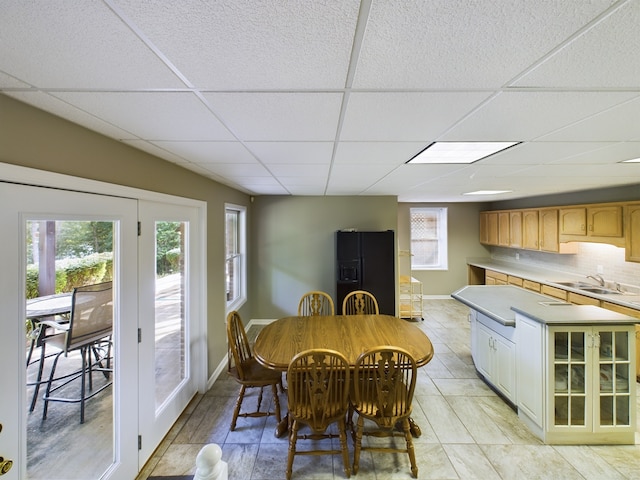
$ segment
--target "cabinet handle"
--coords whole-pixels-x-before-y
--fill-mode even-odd
[[[581,231],[585,231],[585,224],[581,224]]]
[[[590,224],[589,227],[589,231],[593,231],[593,224]]]

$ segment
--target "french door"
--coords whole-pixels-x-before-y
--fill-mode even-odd
[[[202,300],[202,268],[204,254],[201,250],[203,233],[198,209],[192,207],[140,200],[139,205],[140,233],[139,242],[139,261],[140,283],[139,292],[140,352],[139,375],[140,413],[140,465],[144,464],[197,391],[201,363],[196,360],[204,356],[197,349],[204,346],[198,340],[204,337],[199,319],[205,317],[201,309]]]
[[[137,328],[137,200],[4,183],[0,182],[0,263],[3,272],[0,278],[0,304],[1,308],[0,363],[3,367],[3,386],[0,390],[0,456],[14,463],[2,479],[47,478],[134,478],[138,471],[137,446],[137,375],[126,368],[138,363]],[[27,371],[25,367],[27,341],[25,337],[27,262],[29,225],[58,222],[81,225],[86,222],[97,222],[110,227],[112,233],[113,327],[113,384],[109,389],[89,401],[85,424],[80,424],[79,415],[74,412],[63,418],[66,405],[77,412],[78,406],[70,404],[51,404],[46,421],[42,420],[39,411],[28,412],[31,391],[27,392]],[[98,398],[105,395],[112,396],[99,420],[101,426],[82,442],[81,436],[92,427],[91,420],[99,414],[90,407],[99,405]],[[80,441],[66,443],[64,455],[48,455],[52,445],[74,436]],[[86,463],[87,457],[95,459],[92,473],[81,473],[79,465]],[[45,469],[29,469],[37,463]],[[96,442],[93,454],[89,442]],[[70,428],[65,436],[62,428]],[[43,402],[39,399],[37,404],[40,408]]]

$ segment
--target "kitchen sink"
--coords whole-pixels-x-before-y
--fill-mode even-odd
[[[604,288],[600,287],[577,287],[581,290],[593,293],[600,294],[621,294],[618,291]]]
[[[585,282],[575,281],[577,282],[557,282],[558,285],[568,286],[566,287],[574,288],[588,292],[598,294],[620,294],[621,292],[614,290],[595,285],[591,283]]]

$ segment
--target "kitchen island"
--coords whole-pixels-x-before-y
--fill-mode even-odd
[[[551,297],[509,285],[476,285],[464,287],[453,293],[453,298],[470,307],[471,347],[474,364],[480,376],[517,410],[520,418],[546,444],[633,444],[635,440],[636,402],[634,325],[638,319],[595,306],[570,304]]]

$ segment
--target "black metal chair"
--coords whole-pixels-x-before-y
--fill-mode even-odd
[[[43,342],[60,350],[54,357],[44,396],[43,421],[47,416],[49,402],[80,403],[80,423],[84,423],[85,411],[85,402],[111,385],[112,361],[112,343],[111,338],[113,326],[113,300],[112,281],[75,288],[72,295],[72,309],[69,324],[62,324],[47,320],[41,322],[62,332],[44,337]],[[56,369],[62,353],[66,356],[72,351],[79,351],[81,359],[81,368],[56,378]],[[79,396],[53,396],[53,393],[59,391],[77,379],[81,382]],[[92,373],[100,370],[108,381],[94,391]]]

